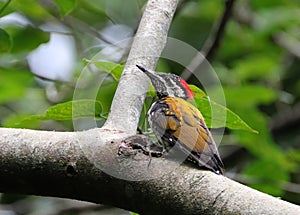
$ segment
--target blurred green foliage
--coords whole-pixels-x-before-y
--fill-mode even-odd
[[[18,127],[51,130],[73,130],[73,124],[67,121],[71,116],[70,101],[74,99],[75,89],[80,110],[88,103],[79,103],[85,99],[89,101],[88,110],[98,109],[96,120],[100,126],[105,121],[128,51],[117,42],[133,35],[137,28],[145,1],[139,0],[122,2],[114,0],[99,0],[39,1],[29,0],[25,3],[21,0],[0,1],[0,127]],[[237,117],[260,133],[232,130],[227,130],[219,150],[225,162],[227,176],[267,193],[300,204],[300,190],[294,189],[300,185],[300,157],[300,78],[299,68],[300,46],[300,0],[241,0],[236,1],[232,16],[228,23],[220,44],[210,62],[215,70],[222,84],[226,98],[227,108],[227,116]],[[177,12],[168,36],[184,41],[200,51],[208,38],[213,37],[212,30],[224,10],[223,1],[211,0],[198,1],[192,0],[183,3]],[[26,58],[38,47],[42,47],[50,41],[52,33],[73,36],[77,57],[72,78],[66,81],[47,74],[34,75]],[[160,59],[157,70],[180,74],[183,68],[175,63]],[[147,109],[153,101],[151,89],[141,116],[140,126],[144,128]],[[4,22],[5,18],[12,13],[20,15],[27,21]],[[66,30],[46,30],[44,25],[62,25]],[[49,119],[45,121],[25,120],[35,115]],[[63,118],[49,117],[53,112],[63,114]],[[58,52],[47,57],[50,62],[58,56]],[[201,87],[195,79],[189,79],[190,83]],[[203,102],[201,108],[205,112],[203,104],[208,103],[200,92]],[[101,52],[96,59],[94,55]],[[88,117],[93,117],[91,113]]]

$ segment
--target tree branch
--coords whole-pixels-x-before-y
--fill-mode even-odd
[[[227,24],[231,16],[232,11],[235,1],[236,0],[227,0],[225,1],[224,10],[219,20],[216,24],[211,34],[205,42],[202,49],[196,57],[190,61],[192,62],[186,67],[190,69],[189,70],[189,71],[185,70],[182,74],[183,78],[188,81],[191,76],[191,72],[195,72],[199,68],[200,68],[205,59],[211,60],[219,47],[225,32]],[[198,61],[200,60],[198,59],[204,59],[202,60]]]
[[[225,7],[223,13],[212,34],[207,40],[205,43],[203,49],[202,47],[202,52],[205,57],[209,60],[212,59],[213,56],[219,47],[220,45],[221,39],[223,38],[226,28],[228,22],[231,16],[232,11],[235,1],[236,0],[225,0]]]
[[[71,198],[98,203],[107,204],[144,214],[274,214],[279,214],[283,212],[287,214],[300,214],[300,207],[259,192],[226,178],[207,171],[203,171],[183,165],[176,168],[177,162],[161,158],[153,158],[148,169],[148,157],[139,153],[132,158],[116,156],[120,142],[116,141],[102,142],[113,137],[119,139],[124,133],[100,129],[94,129],[82,132],[57,132],[37,131],[22,129],[12,129],[0,128],[1,139],[0,144],[2,149],[0,153],[0,191]],[[115,172],[115,174],[134,179],[148,178],[150,180],[132,181],[110,176],[109,171]],[[86,156],[90,152],[94,152],[93,157]]]
[[[294,38],[283,31],[277,31],[272,34],[271,37],[272,38],[274,43],[279,46],[286,50],[288,53],[299,59],[300,59],[300,44],[296,38]],[[239,5],[234,12],[234,16],[237,21],[241,23],[251,27],[254,29],[262,28],[261,27],[258,15],[256,14],[250,9],[248,4],[239,4]]]
[[[139,72],[135,65],[138,64],[142,65],[150,69],[155,69],[156,64],[159,57],[166,44],[169,27],[176,9],[179,0],[149,0],[146,7],[137,32],[135,37],[120,81],[113,100],[110,113],[107,121],[105,125],[106,128],[125,131],[131,134],[135,134],[140,114],[145,97],[145,93],[148,91],[149,83],[149,79],[144,76],[141,72]]]
[[[275,34],[271,36],[272,37],[275,43],[283,48],[288,52],[299,59],[300,59],[300,45],[299,41],[295,38],[294,38],[288,34],[284,32],[279,32]]]

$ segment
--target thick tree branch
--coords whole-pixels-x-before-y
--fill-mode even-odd
[[[153,158],[149,168],[148,167],[149,158],[142,153],[130,158],[117,156],[118,147],[120,143],[116,141],[102,142],[112,137],[119,138],[125,134],[101,129],[94,129],[87,131],[75,133],[67,132],[57,132],[35,131],[23,129],[10,129],[0,128],[1,139],[0,144],[2,149],[0,153],[0,191],[71,198],[115,206],[144,214],[273,214],[300,214],[300,207],[259,192],[226,178],[207,171],[203,171],[183,165],[176,168],[177,162],[161,158]],[[121,179],[108,175],[109,170],[130,179],[153,178],[148,180],[134,181]],[[95,157],[86,156],[93,151]]]

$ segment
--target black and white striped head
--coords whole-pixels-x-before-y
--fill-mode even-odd
[[[193,100],[193,96],[194,96],[186,81],[180,77],[174,74],[168,73],[161,73],[148,70],[143,67],[139,65],[136,65],[139,69],[145,73],[150,79],[156,91],[158,98],[171,97],[176,97],[185,99],[189,100]]]

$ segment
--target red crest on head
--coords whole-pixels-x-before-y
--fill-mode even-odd
[[[186,91],[188,98],[186,99],[190,100],[193,100],[194,95],[192,91],[188,85],[188,84],[184,79],[180,78],[180,82],[182,86],[183,86]]]

